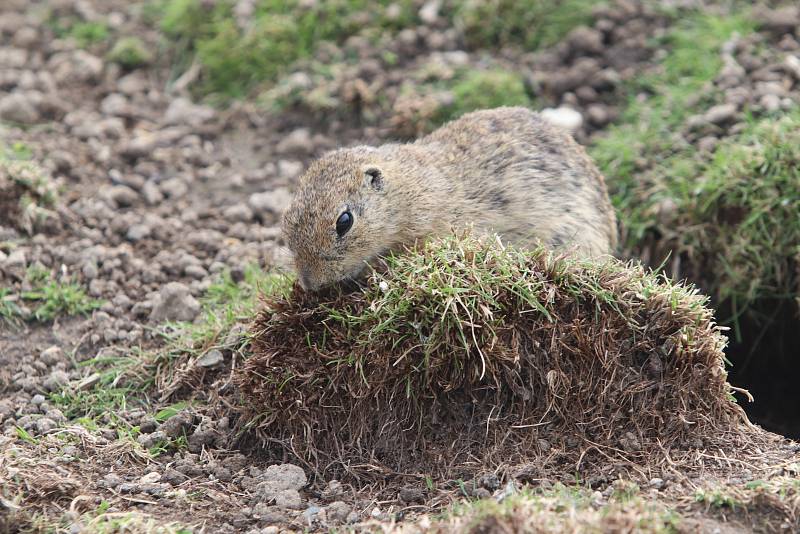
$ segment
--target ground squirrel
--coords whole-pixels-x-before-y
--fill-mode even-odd
[[[334,283],[358,277],[369,263],[382,255],[425,238],[470,225],[479,231],[498,232],[504,241],[524,247],[540,242],[552,248],[569,247],[589,257],[612,253],[617,241],[616,219],[602,176],[583,148],[571,136],[528,109],[507,107],[468,113],[413,143],[354,147],[333,151],[314,162],[303,176],[294,197],[283,217],[283,233],[294,258],[300,285],[307,290],[315,290]]]

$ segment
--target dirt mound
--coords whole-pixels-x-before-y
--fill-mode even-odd
[[[429,244],[420,253],[389,258],[385,274],[374,274],[363,291],[310,297],[297,288],[289,298],[268,300],[253,329],[252,355],[234,377],[243,395],[242,423],[257,430],[266,443],[280,445],[325,475],[384,476],[388,474],[431,472],[449,478],[466,477],[491,467],[527,465],[573,473],[596,461],[614,460],[647,466],[664,460],[679,462],[692,448],[738,441],[747,418],[732,400],[723,362],[725,339],[702,295],[646,272],[640,267],[612,261],[599,265],[553,256],[543,250],[524,252],[467,236]]]

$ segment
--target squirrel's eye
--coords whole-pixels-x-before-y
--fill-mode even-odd
[[[341,237],[351,229],[353,222],[353,216],[349,210],[342,213],[337,220],[336,225],[336,231],[339,237]]]

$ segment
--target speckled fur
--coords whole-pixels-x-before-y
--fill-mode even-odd
[[[366,264],[390,250],[467,225],[501,234],[504,240],[519,246],[531,246],[540,241],[553,248],[571,247],[587,257],[612,253],[617,243],[617,223],[601,173],[580,145],[568,134],[544,121],[538,114],[523,108],[499,108],[469,113],[411,144],[388,144],[378,147],[362,146],[334,151],[314,162],[302,178],[296,195],[283,218],[284,235],[294,257],[301,285],[310,290],[360,275]],[[354,213],[354,225],[342,238],[336,235],[335,222],[345,208]],[[368,171],[381,173],[378,181],[373,183]]]

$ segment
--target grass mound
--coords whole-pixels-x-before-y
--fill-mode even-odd
[[[692,289],[649,274],[640,267],[618,263],[592,264],[552,255],[542,249],[525,252],[466,235],[428,244],[418,253],[389,258],[385,274],[374,274],[363,291],[311,296],[296,288],[291,296],[268,299],[253,328],[252,356],[236,371],[235,380],[242,394],[242,421],[270,443],[280,445],[323,473],[383,476],[394,473],[432,472],[445,477],[469,476],[483,469],[537,462],[567,473],[610,458],[649,466],[670,451],[671,462],[680,462],[681,452],[706,441],[735,439],[743,413],[732,399],[723,364],[725,339],[701,296]]]

